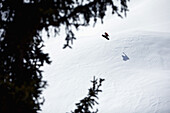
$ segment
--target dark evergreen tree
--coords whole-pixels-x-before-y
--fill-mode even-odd
[[[37,113],[37,111],[41,110],[40,105],[43,104],[44,100],[41,96],[42,90],[46,85],[46,81],[42,81],[42,70],[39,68],[46,63],[50,64],[50,62],[48,54],[42,51],[43,44],[43,40],[41,34],[42,29],[45,29],[49,35],[48,29],[50,25],[54,27],[54,32],[57,33],[60,31],[60,26],[63,25],[66,27],[66,43],[63,48],[67,47],[71,47],[70,44],[75,38],[74,34],[72,31],[72,27],[79,28],[79,26],[88,26],[91,19],[96,23],[98,18],[103,21],[104,16],[109,5],[112,9],[112,14],[116,13],[119,17],[121,12],[126,14],[127,8],[127,0],[119,0],[120,8],[114,4],[113,0],[0,0],[0,93],[0,113],[8,113],[12,112],[23,113]]]
[[[76,104],[77,108],[73,111],[71,112],[74,113],[96,113],[98,112],[98,108],[96,111],[92,111],[95,104],[100,104],[95,100],[98,99],[98,93],[103,91],[99,88],[102,86],[102,82],[105,80],[101,78],[99,80],[94,77],[93,81],[90,81],[93,83],[93,87],[89,89],[89,91],[87,97],[86,97],[79,101],[81,102],[77,103]]]

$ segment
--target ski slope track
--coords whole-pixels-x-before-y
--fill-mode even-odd
[[[93,76],[104,78],[105,80],[102,87],[103,92],[99,93],[99,104],[95,107],[99,109],[99,113],[170,113],[170,59],[170,33],[166,32],[137,31],[130,31],[116,34],[110,34],[110,40],[106,40],[100,36],[81,38],[75,42],[72,49],[61,49],[61,43],[54,43],[54,40],[49,40],[45,51],[48,51],[52,60],[52,64],[44,67],[44,79],[48,81],[49,86],[44,90],[43,94],[46,100],[42,108],[42,113],[62,113],[69,112],[75,109],[75,103],[79,102],[79,100],[83,98],[87,95],[88,91],[92,84],[90,82],[93,78]]]

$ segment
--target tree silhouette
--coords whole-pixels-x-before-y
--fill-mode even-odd
[[[100,104],[95,100],[98,99],[98,93],[103,91],[99,88],[102,86],[102,83],[105,79],[100,78],[99,80],[94,77],[93,80],[94,81],[91,81],[93,85],[93,87],[89,89],[89,91],[87,97],[86,97],[79,101],[81,102],[77,103],[76,104],[77,108],[73,111],[71,112],[74,113],[96,113],[98,112],[98,108],[96,111],[90,111],[92,110],[94,105],[96,104]]]
[[[121,13],[126,14],[127,8],[127,0],[118,0],[119,4],[116,6],[112,0],[0,0],[0,93],[0,112],[5,113],[13,112],[22,113],[36,113],[41,110],[40,105],[43,104],[44,100],[41,96],[42,90],[46,86],[47,82],[42,80],[42,70],[39,69],[46,63],[50,64],[51,62],[47,53],[42,52],[43,44],[43,40],[41,34],[41,30],[45,29],[49,36],[49,26],[53,26],[56,34],[60,32],[60,28],[63,24],[66,29],[66,43],[63,48],[70,47],[70,43],[71,43],[76,39],[72,30],[72,27],[79,28],[79,26],[88,26],[91,20],[96,23],[99,18],[103,22],[107,8],[110,6],[113,14],[115,13],[121,17]]]

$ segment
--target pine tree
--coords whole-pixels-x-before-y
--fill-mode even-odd
[[[72,43],[76,39],[72,29],[74,26],[77,30],[81,26],[89,26],[90,21],[94,21],[95,24],[99,18],[103,22],[108,6],[110,6],[113,14],[116,14],[121,17],[122,12],[126,14],[127,8],[127,0],[119,0],[120,5],[116,6],[112,0],[0,0],[0,93],[0,112],[3,113],[15,112],[20,113],[37,113],[41,108],[40,106],[43,104],[44,100],[41,96],[42,90],[46,87],[47,83],[46,81],[42,80],[42,70],[40,69],[45,63],[50,64],[51,62],[47,53],[42,52],[43,45],[43,40],[40,32],[44,29],[46,30],[49,37],[49,27],[52,26],[56,34],[60,32],[60,28],[63,24],[66,29],[66,43],[63,48],[70,47],[70,43]]]
[[[105,80],[101,78],[99,80],[94,77],[93,81],[91,81],[93,85],[93,87],[89,89],[89,91],[87,97],[86,97],[79,101],[81,102],[77,103],[76,104],[77,108],[73,111],[71,112],[74,113],[96,113],[98,112],[98,108],[96,111],[90,111],[92,110],[94,105],[96,104],[100,104],[95,100],[100,98],[98,98],[98,93],[103,91],[99,88],[102,86],[102,82]]]

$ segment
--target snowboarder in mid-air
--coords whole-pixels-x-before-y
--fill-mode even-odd
[[[106,33],[101,35],[108,40],[110,39],[107,37],[109,37],[108,33],[104,32]]]

